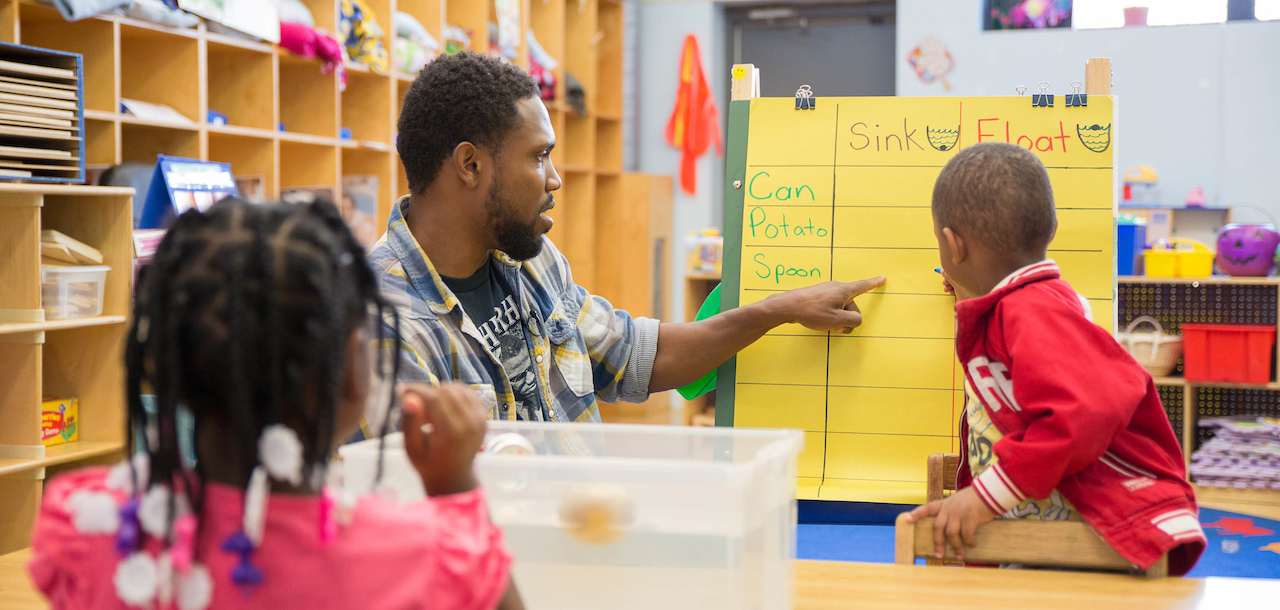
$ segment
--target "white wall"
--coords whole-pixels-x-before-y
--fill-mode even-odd
[[[1014,95],[1017,84],[1034,89],[1037,82],[1047,79],[1054,94],[1068,92],[1072,81],[1084,81],[1084,60],[1090,57],[1111,57],[1113,64],[1113,94],[1119,97],[1116,136],[1117,165],[1121,170],[1140,163],[1156,167],[1165,203],[1181,204],[1191,186],[1202,185],[1210,205],[1235,205],[1237,221],[1263,221],[1263,214],[1239,206],[1262,208],[1280,222],[1280,118],[1280,22],[1238,22],[1225,24],[1100,30],[982,31],[980,21],[981,0],[897,0],[897,96],[975,95]],[[920,81],[906,60],[908,53],[927,35],[940,39],[955,57],[955,69],[946,76],[952,90]]]
[[[675,179],[674,210],[674,237],[671,265],[670,321],[680,321],[684,310],[685,250],[682,237],[690,232],[714,226],[714,210],[722,205],[725,158],[715,155],[714,147],[699,159],[697,194],[690,197],[680,189],[678,177],[681,153],[665,141],[665,127],[675,103],[678,86],[680,57],[686,35],[694,34],[699,40],[703,69],[722,115],[728,111],[723,102],[727,99],[729,76],[717,67],[724,65],[724,20],[722,7],[705,0],[682,2],[666,0],[641,0],[638,13],[638,90],[636,147],[638,172],[672,175]]]

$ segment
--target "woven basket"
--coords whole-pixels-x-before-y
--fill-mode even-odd
[[[1115,334],[1117,341],[1154,377],[1166,377],[1173,371],[1183,351],[1183,340],[1181,336],[1166,334],[1158,321],[1151,316],[1143,316],[1133,320],[1123,332]],[[1148,323],[1154,330],[1137,331],[1138,327]]]

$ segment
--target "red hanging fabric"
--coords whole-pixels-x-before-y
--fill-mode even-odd
[[[702,69],[699,48],[696,37],[691,34],[686,37],[681,58],[680,83],[675,107],[667,125],[665,134],[667,142],[682,151],[680,182],[682,190],[691,195],[696,193],[696,159],[704,154],[714,140],[717,155],[723,155],[723,146],[719,126],[718,110]]]

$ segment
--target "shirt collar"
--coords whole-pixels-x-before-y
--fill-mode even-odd
[[[1058,267],[1053,259],[1046,259],[1020,268],[1011,273],[999,282],[991,291],[993,293],[1013,283],[1038,273],[1050,270],[1058,271]]]
[[[392,207],[387,227],[388,240],[393,250],[401,262],[410,285],[420,294],[431,310],[437,314],[445,314],[456,308],[461,309],[460,301],[446,285],[418,242],[409,230],[405,216],[410,200],[409,195],[404,195]],[[500,251],[490,250],[490,257],[504,267],[518,268],[521,264]]]

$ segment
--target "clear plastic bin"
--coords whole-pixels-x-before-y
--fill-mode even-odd
[[[112,268],[108,266],[41,266],[42,302],[46,320],[71,319],[100,316],[103,309],[103,294],[107,272]]]
[[[792,608],[796,513],[796,460],[804,441],[800,431],[598,424],[561,424],[491,421],[486,445],[496,435],[515,432],[532,443],[534,455],[482,453],[476,460],[477,474],[486,491],[493,520],[503,528],[507,543],[515,557],[514,579],[530,610],[779,610]],[[387,436],[383,481],[405,503],[423,498],[422,486],[403,449],[403,436]],[[371,491],[378,458],[378,439],[340,447],[346,486],[359,494]],[[574,533],[571,517],[603,496],[612,508],[618,537],[611,540],[585,540],[581,529]]]

